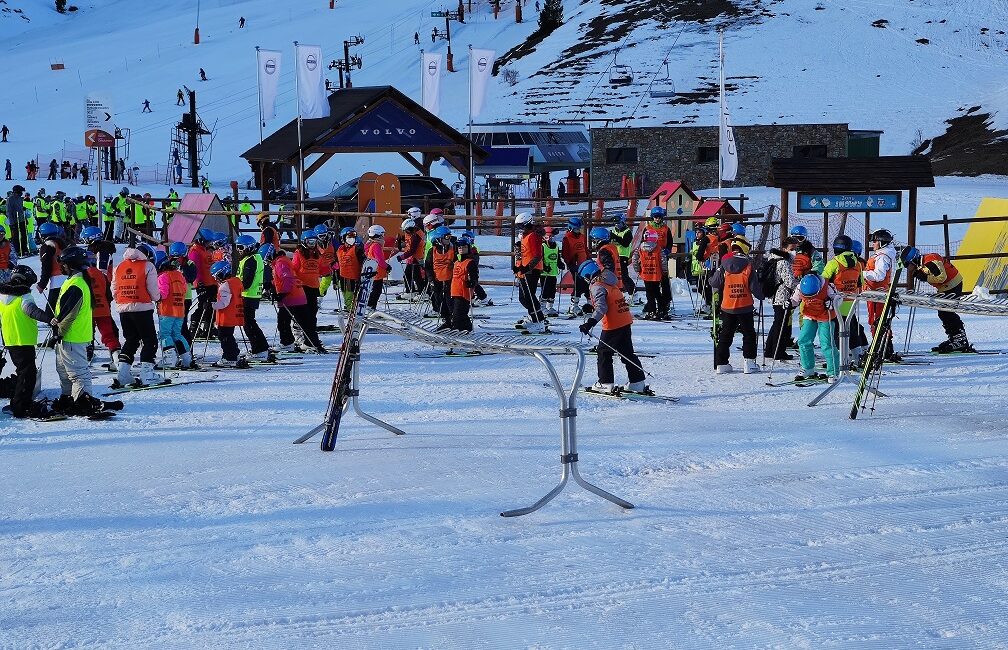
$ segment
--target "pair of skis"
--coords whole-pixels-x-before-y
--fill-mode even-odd
[[[328,407],[324,423],[315,429],[322,429],[321,451],[334,451],[342,415],[347,401],[352,396],[350,389],[352,378],[353,364],[359,359],[359,346],[362,329],[357,327],[359,316],[363,313],[377,267],[373,262],[368,262],[362,272],[353,301],[353,307],[346,317],[343,337],[330,394]]]
[[[877,383],[877,378],[880,374],[887,340],[890,335],[892,321],[896,312],[897,302],[894,297],[903,269],[902,263],[897,261],[883,306],[882,312],[878,319],[873,337],[864,364],[849,416],[850,419],[856,419],[859,411],[863,408],[863,401],[870,388],[874,388],[871,383]]]

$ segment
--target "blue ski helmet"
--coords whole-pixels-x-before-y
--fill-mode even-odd
[[[626,223],[626,216],[623,212],[618,212],[612,217],[614,225],[621,226]]]
[[[51,222],[44,222],[38,228],[39,234],[44,238],[61,236],[63,232],[62,228],[58,225]]]
[[[90,244],[102,239],[103,235],[102,229],[97,226],[87,226],[81,233],[81,237],[83,241]]]
[[[814,296],[822,289],[823,283],[822,279],[818,276],[814,274],[808,274],[803,276],[800,282],[800,291],[802,295],[807,297]]]
[[[606,228],[599,226],[597,226],[592,228],[589,234],[590,239],[598,241],[608,242],[610,239],[610,231]]]
[[[162,271],[164,265],[170,261],[167,254],[164,251],[156,250],[153,262],[155,267],[158,271]]]
[[[590,279],[600,272],[600,269],[597,263],[593,260],[587,260],[578,267],[577,272],[579,276],[586,279]]]
[[[194,240],[201,243],[210,241],[214,238],[215,232],[208,228],[200,228],[196,234]]]
[[[230,275],[232,270],[229,262],[223,260],[213,264],[210,268],[211,275],[218,279],[225,277]]]
[[[743,238],[746,234],[746,230],[745,226],[741,223],[736,222],[731,225],[731,229],[734,235],[743,236]]]
[[[445,226],[440,226],[432,231],[431,236],[432,240],[436,240],[452,234],[449,228]]]
[[[856,255],[860,257],[863,252],[863,244],[857,240],[853,240],[852,243],[851,249]]]
[[[355,230],[351,227],[345,227],[340,230],[339,235],[341,240],[345,238],[347,235],[355,233]]]
[[[274,245],[270,243],[266,243],[260,246],[258,253],[263,257],[263,259],[268,261],[273,259],[276,254],[276,249]]]
[[[912,246],[908,246],[903,248],[900,254],[900,260],[905,268],[911,264],[919,264],[920,262],[921,254],[919,250]]]
[[[312,247],[316,246],[318,239],[317,235],[314,230],[307,230],[303,232],[301,239],[301,244],[305,246]]]
[[[580,230],[583,226],[583,222],[581,218],[575,217],[571,217],[568,221],[567,225],[569,230]]]
[[[804,238],[808,238],[808,232],[806,227],[802,225],[794,225],[789,231],[789,235],[795,237]]]
[[[656,221],[660,221],[665,219],[667,215],[666,209],[660,206],[654,206],[650,211],[650,219]]]
[[[459,236],[458,241],[458,246],[471,246],[474,242],[474,238],[470,232],[464,232]]]
[[[169,256],[176,258],[188,257],[188,246],[182,242],[173,242],[168,249]]]

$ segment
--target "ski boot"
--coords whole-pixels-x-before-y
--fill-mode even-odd
[[[653,396],[656,394],[644,381],[638,381],[636,382],[631,382],[624,385],[621,392],[631,393],[635,394]]]
[[[733,367],[729,364],[722,364],[717,366],[716,365],[715,373],[719,375],[732,373]]]
[[[744,374],[751,374],[759,372],[759,367],[755,359],[744,359],[744,366],[743,370]]]
[[[614,384],[608,383],[596,382],[592,387],[588,389],[591,392],[610,395],[618,395],[619,393],[618,389],[616,389]]]
[[[106,409],[103,401],[84,392],[79,395],[77,399],[73,401],[73,411],[67,415],[81,416],[95,419],[110,416],[117,410],[122,409],[122,402],[108,402],[112,405],[118,405],[118,409]]]
[[[56,414],[65,415],[72,415],[74,410],[74,401],[71,395],[61,395],[53,401],[51,407],[51,411]]]
[[[975,352],[975,348],[970,344],[964,331],[960,331],[952,337],[950,341],[951,345],[947,352]]]
[[[954,344],[951,338],[950,338],[931,348],[931,351],[937,353],[946,353],[951,352]]]

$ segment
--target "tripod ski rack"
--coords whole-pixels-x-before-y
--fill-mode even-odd
[[[521,516],[537,511],[557,496],[571,479],[586,490],[625,509],[635,508],[633,504],[586,481],[579,472],[576,432],[576,398],[583,376],[586,357],[582,345],[559,339],[537,338],[533,345],[524,335],[500,335],[482,334],[456,335],[435,331],[436,324],[408,311],[393,310],[385,312],[373,311],[360,315],[358,322],[361,326],[359,341],[363,339],[369,328],[410,339],[427,345],[478,352],[531,356],[543,365],[559,398],[561,427],[561,476],[558,484],[544,496],[530,506],[500,512],[503,517]],[[548,355],[570,355],[577,355],[577,366],[574,380],[569,390],[565,389]],[[360,411],[359,404],[358,360],[354,365],[351,397],[354,408],[361,417],[399,435],[404,432]]]

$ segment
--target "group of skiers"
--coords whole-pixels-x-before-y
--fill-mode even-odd
[[[937,254],[923,255],[913,247],[905,247],[897,254],[891,231],[879,228],[870,234],[868,257],[864,260],[862,244],[843,234],[832,240],[833,257],[827,262],[809,237],[806,227],[793,226],[779,247],[772,248],[758,269],[750,256],[751,248],[741,223],[720,223],[715,217],[698,226],[691,255],[700,290],[708,306],[707,317],[714,321],[713,334],[716,340],[715,365],[717,374],[731,373],[730,350],[735,334],[742,332],[744,373],[757,371],[757,337],[755,329],[755,302],[766,299],[771,302],[775,314],[763,350],[764,361],[792,361],[788,348],[798,347],[801,371],[794,381],[816,380],[834,382],[840,371],[838,314],[845,322],[854,367],[866,363],[869,341],[853,310],[854,297],[863,290],[886,292],[893,282],[897,264],[913,270],[917,278],[929,282],[939,293],[957,296],[962,294],[962,278],[955,266]],[[961,319],[953,312],[940,312],[940,317],[948,339],[932,349],[939,353],[972,351]],[[891,328],[882,322],[883,302],[866,301],[868,320],[873,335],[880,326],[886,328],[882,335],[881,359],[893,362],[902,361],[893,348]],[[817,339],[826,363],[825,373],[817,373],[814,346]],[[792,319],[796,309],[800,318],[798,340],[792,339]]]
[[[98,227],[93,197],[79,203],[59,195],[51,202],[43,190],[33,199],[18,185],[10,192],[40,224],[26,223],[37,239],[42,274],[20,264],[5,227],[0,233],[0,320],[4,341],[17,368],[10,411],[17,417],[46,417],[56,413],[93,416],[109,406],[93,396],[90,374],[94,329],[112,358],[107,367],[117,375],[112,387],[140,387],[163,382],[154,365],[194,370],[193,344],[216,337],[222,351],[216,367],[233,368],[274,361],[276,352],[327,352],[318,336],[319,302],[335,284],[344,309],[354,303],[365,265],[376,268],[365,303],[376,310],[393,267],[387,249],[403,267],[404,291],[399,298],[428,302],[443,331],[472,332],[471,306],[493,304],[480,284],[479,253],[472,231],[453,234],[439,209],[425,216],[411,207],[394,244],[387,242],[384,227],[373,224],[362,238],[354,228],[323,224],[302,233],[291,256],[280,247],[281,227],[262,212],[256,220],[261,235],[231,237],[202,227],[190,243],[172,242],[162,252],[145,243],[127,246],[118,264],[114,263],[116,232],[105,220],[133,210],[135,228],[153,222],[153,202],[124,193],[110,198],[100,216],[107,227]],[[954,266],[939,256],[907,247],[897,254],[891,233],[883,228],[871,233],[868,260],[862,259],[860,243],[843,234],[833,241],[834,256],[826,263],[802,226],[795,226],[762,263],[755,263],[742,224],[711,219],[696,225],[689,261],[714,328],[716,373],[731,372],[730,350],[735,334],[741,331],[745,373],[757,369],[756,302],[767,298],[773,305],[774,319],[763,350],[764,360],[789,361],[791,344],[798,347],[802,372],[796,379],[833,380],[839,373],[837,314],[848,318],[850,347],[857,355],[869,342],[852,309],[852,297],[864,288],[886,291],[899,263],[946,294],[962,294],[962,278]],[[622,215],[585,233],[582,219],[570,217],[562,234],[526,212],[515,217],[516,245],[511,263],[520,302],[527,313],[514,327],[532,333],[549,333],[547,318],[559,316],[555,306],[562,270],[572,270],[572,283],[567,318],[587,317],[578,329],[587,336],[601,323],[597,344],[598,392],[653,394],[633,345],[631,306],[640,280],[647,298],[640,316],[647,320],[671,320],[673,237],[664,208],[654,207],[636,234]],[[56,344],[62,396],[50,405],[34,400],[37,321],[50,324],[49,345]],[[939,353],[971,349],[958,315],[941,312],[948,340],[935,348]],[[272,350],[256,319],[264,296],[277,306],[279,344]],[[613,367],[618,356],[630,379],[624,387],[615,385]],[[868,321],[873,331],[880,324],[881,304],[868,302]],[[826,363],[826,375],[817,374],[814,346],[817,339]],[[248,356],[241,356],[236,334],[240,330],[247,340]],[[793,311],[799,311],[799,338],[791,340]],[[885,333],[885,356],[895,361],[890,332]],[[177,204],[163,206],[167,220]]]

